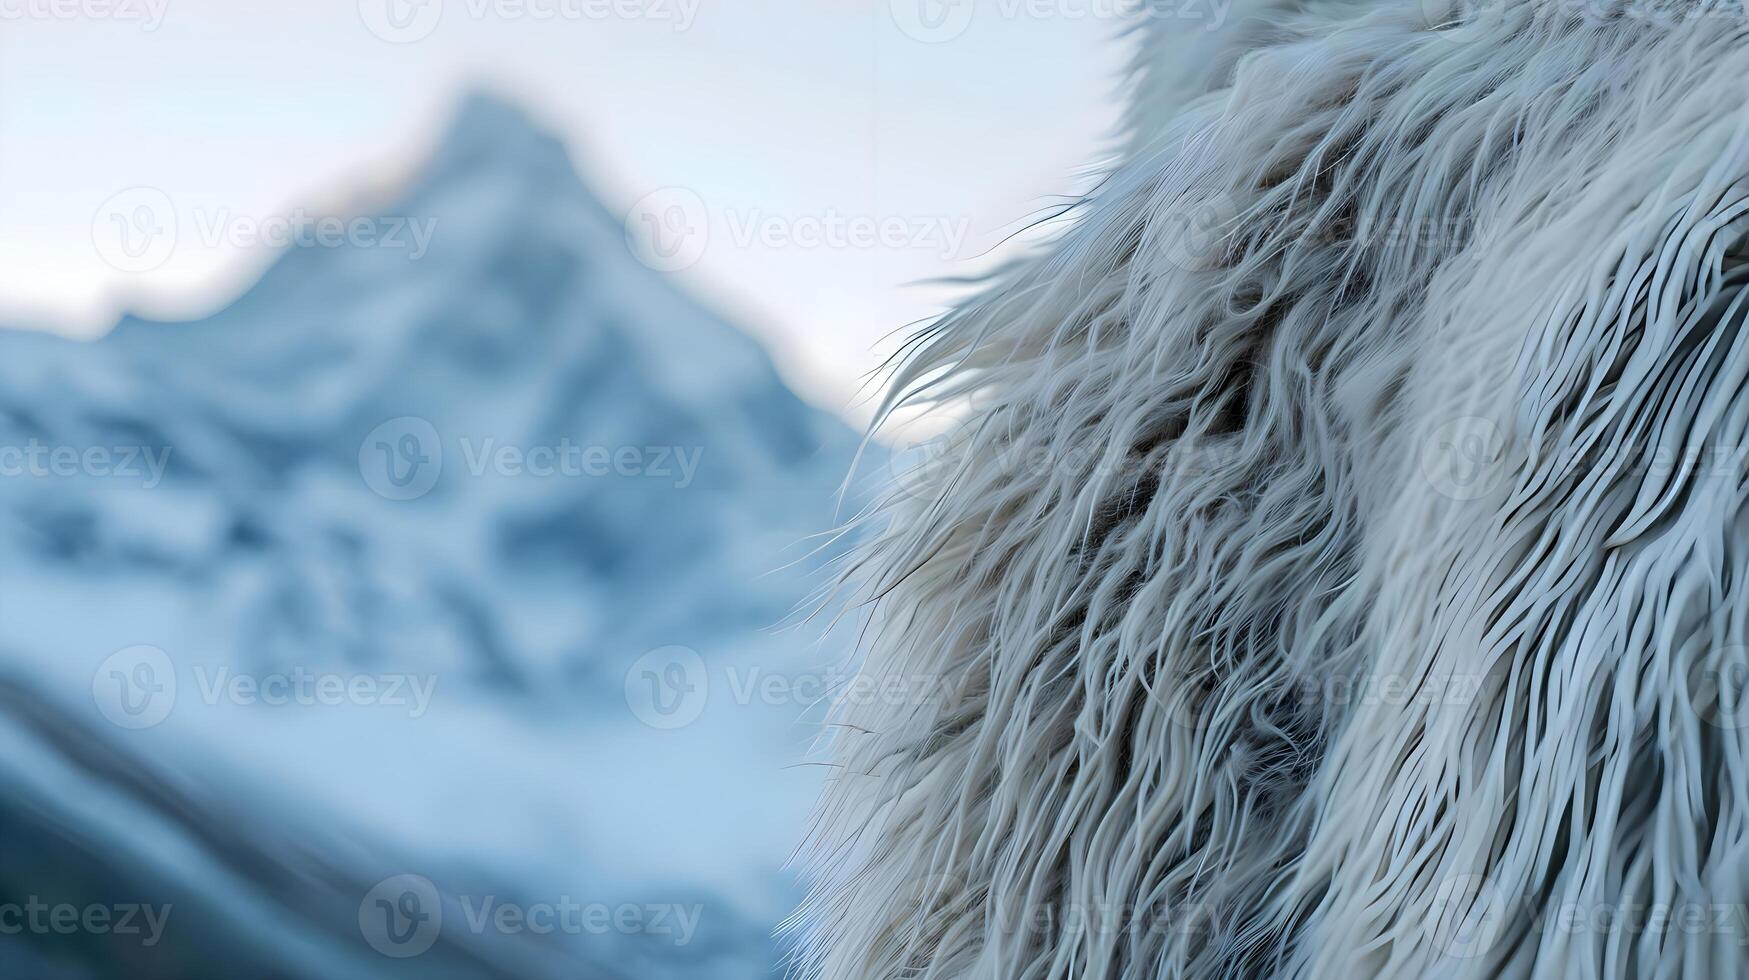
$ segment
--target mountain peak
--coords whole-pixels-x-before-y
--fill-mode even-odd
[[[574,170],[564,144],[554,133],[536,121],[523,109],[502,95],[483,89],[469,92],[459,104],[443,137],[425,172],[426,180],[439,179],[458,170],[495,169],[510,168],[552,176],[573,176]]]

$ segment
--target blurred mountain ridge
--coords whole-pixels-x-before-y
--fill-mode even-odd
[[[801,633],[771,633],[817,586],[840,545],[824,546],[859,436],[792,393],[758,344],[680,292],[627,248],[626,227],[583,186],[563,145],[504,99],[474,94],[415,180],[363,222],[376,244],[294,244],[243,295],[208,317],[178,323],[129,317],[95,342],[0,330],[0,636],[19,696],[0,699],[0,724],[68,732],[66,747],[32,740],[0,775],[14,804],[0,809],[0,838],[53,838],[67,862],[0,848],[0,887],[24,894],[78,857],[81,877],[49,884],[91,902],[122,886],[219,906],[266,901],[287,930],[325,922],[303,945],[347,947],[284,962],[280,976],[307,976],[344,962],[349,974],[498,975],[478,965],[501,955],[510,975],[612,962],[645,976],[761,975],[773,961],[769,933],[790,892],[775,876],[817,777],[781,770],[799,754],[801,709],[785,704],[713,712],[684,732],[651,732],[627,706],[627,665],[667,644],[696,650],[704,663],[752,662],[781,673],[836,658]],[[384,841],[447,889],[445,877],[547,895],[578,880],[614,897],[650,890],[712,903],[697,945],[681,949],[618,943],[493,954],[477,936],[404,963],[379,956],[341,928],[357,908],[310,908],[402,866],[282,850],[318,826],[325,840]],[[38,777],[77,758],[136,759],[179,791],[143,795],[183,849],[226,854],[227,876],[138,865],[142,843],[84,826],[91,783]],[[433,678],[433,711],[414,719],[373,708],[201,704],[213,671]],[[177,683],[164,723],[133,732],[102,720],[113,655],[140,644],[163,652]],[[250,934],[191,909],[169,954],[127,953],[133,977],[237,975],[198,958],[204,931],[222,930],[231,963],[267,962],[299,944]],[[686,795],[692,778],[720,786],[732,779],[794,820],[700,811]],[[16,949],[30,969],[101,976],[115,949],[54,939],[46,950]],[[221,799],[252,831],[225,837],[188,808]],[[321,881],[263,891],[239,866]],[[730,853],[695,874],[685,855]]]
[[[793,395],[758,345],[675,290],[628,252],[623,227],[582,187],[561,145],[502,100],[475,94],[421,176],[378,220],[427,220],[435,228],[427,253],[415,260],[397,249],[292,247],[247,294],[208,318],[177,324],[128,319],[94,344],[18,332],[0,334],[0,437],[19,445],[95,447],[167,454],[161,483],[142,493],[125,476],[75,482],[96,492],[67,494],[68,481],[10,481],[20,547],[43,561],[108,575],[139,567],[209,581],[226,565],[246,566],[256,585],[227,598],[216,616],[262,629],[274,639],[240,638],[234,647],[270,651],[289,641],[297,663],[323,648],[362,662],[393,659],[385,627],[398,616],[445,614],[415,605],[478,606],[453,628],[502,653],[474,666],[502,681],[521,683],[575,665],[605,643],[686,642],[781,621],[797,595],[782,566],[809,553],[804,538],[832,526],[834,496],[859,440],[845,425]],[[402,418],[429,424],[442,472],[417,500],[382,499],[370,486],[373,447],[362,445],[380,425]],[[506,446],[519,458],[548,454],[594,470],[543,477],[495,467]],[[573,621],[527,637],[492,619],[531,604],[531,617]],[[382,581],[423,582],[419,597],[385,595]],[[612,453],[637,454],[634,477],[611,471]]]

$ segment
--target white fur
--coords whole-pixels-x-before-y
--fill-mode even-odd
[[[1733,709],[1749,640],[1749,534],[1743,454],[1749,421],[1749,266],[1740,255],[1749,209],[1749,42],[1740,8],[1545,0],[1488,8],[1436,29],[1422,2],[1287,4],[1222,42],[1249,49],[1233,70],[1198,70],[1210,92],[1179,100],[1157,78],[1195,88],[1175,66],[1144,75],[1134,148],[1056,245],[924,333],[896,376],[892,405],[974,404],[941,458],[898,496],[851,574],[878,615],[862,669],[890,696],[844,699],[830,743],[836,774],[821,803],[797,963],[807,977],[1700,977],[1749,974],[1749,716]]]

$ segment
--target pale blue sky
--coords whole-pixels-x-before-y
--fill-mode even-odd
[[[298,206],[333,206],[358,189],[392,184],[427,148],[460,92],[480,81],[522,98],[541,119],[562,132],[610,208],[623,212],[657,188],[686,187],[709,209],[713,234],[695,263],[673,274],[770,346],[793,385],[823,406],[845,410],[860,376],[893,346],[881,336],[940,308],[942,292],[905,284],[988,267],[974,259],[1067,191],[1103,156],[1115,123],[1121,25],[1096,3],[975,0],[446,0],[439,9],[404,0],[0,0],[0,320],[87,335],[102,332],[125,307],[160,315],[196,315],[239,291],[266,261],[262,251],[181,234],[174,253],[154,270],[131,274],[108,265],[93,243],[93,218],[116,192],[142,185],[163,190],[179,209],[267,219]],[[797,243],[812,219],[837,215],[953,233],[919,233],[898,244]],[[747,234],[751,221],[779,220],[778,236]]]

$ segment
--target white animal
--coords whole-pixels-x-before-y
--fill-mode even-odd
[[[1733,977],[1749,971],[1749,590],[1745,434],[1749,426],[1749,26],[1738,3],[1563,0],[1284,3],[1240,3],[1220,32],[1155,33],[1143,42],[1129,150],[1057,242],[926,331],[897,372],[890,405],[973,404],[940,458],[907,485],[851,574],[878,617],[861,667],[875,696],[843,699],[830,740],[836,771],[809,852],[815,887],[799,918],[798,972],[814,978]]]

